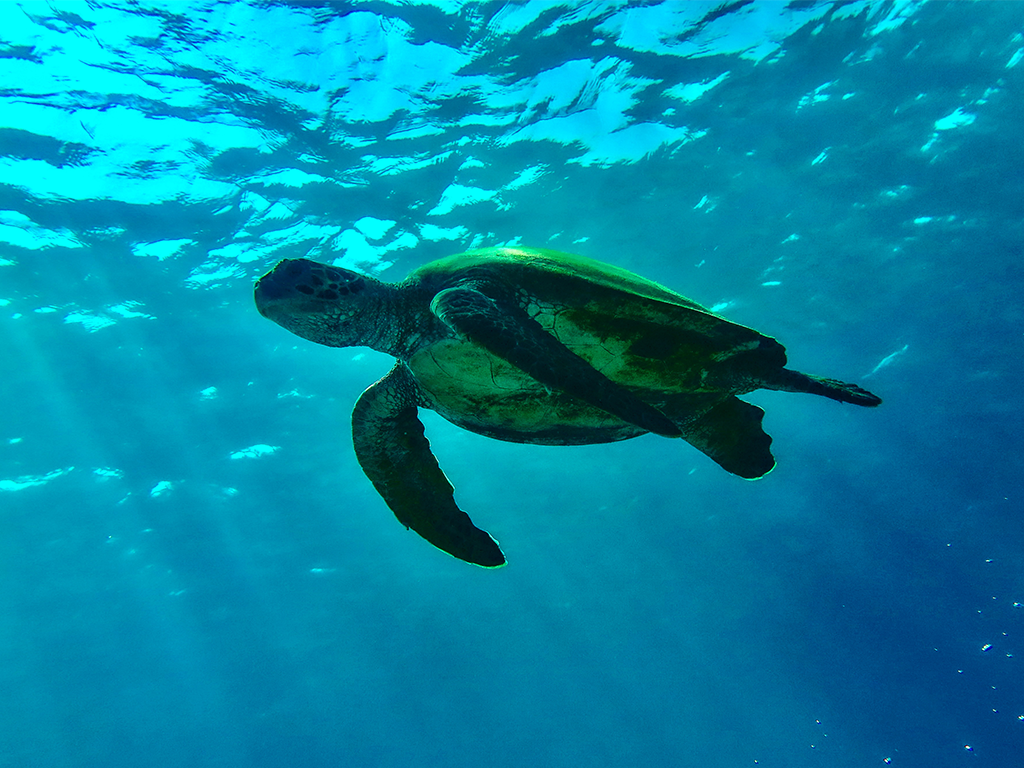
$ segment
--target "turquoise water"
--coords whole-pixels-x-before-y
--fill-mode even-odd
[[[193,3],[11,2],[0,5],[0,727],[0,766],[41,766],[547,766],[1017,766],[1024,751],[1024,580],[1022,364],[1024,5],[1013,3],[438,3]],[[360,392],[389,369],[390,358],[367,350],[315,347],[259,317],[252,303],[252,282],[282,258],[313,257],[396,282],[418,265],[471,247],[518,243],[575,252],[631,269],[784,343],[793,367],[858,383],[886,400],[874,411],[795,394],[756,392],[779,466],[756,483],[733,477],[688,445],[651,436],[612,445],[560,448],[491,442],[423,413],[428,435],[463,507],[500,541],[510,565],[491,572],[448,558],[397,523],[354,461],[347,417]]]

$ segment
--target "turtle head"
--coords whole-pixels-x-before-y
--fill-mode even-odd
[[[285,259],[257,281],[254,294],[257,309],[262,315],[301,337],[317,343],[336,347],[373,345],[376,310],[380,303],[382,283],[353,271],[304,259]]]

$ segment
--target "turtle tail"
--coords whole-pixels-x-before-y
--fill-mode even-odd
[[[777,379],[770,384],[768,388],[781,391],[799,392],[820,395],[841,402],[850,403],[866,407],[875,407],[882,403],[881,398],[866,390],[854,384],[832,379],[810,375],[787,369],[783,369]]]

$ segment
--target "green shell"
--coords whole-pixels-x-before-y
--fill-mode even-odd
[[[754,390],[785,367],[784,348],[769,337],[721,318],[679,294],[625,270],[581,257],[541,249],[500,248],[472,251],[433,262],[412,273],[407,283],[432,292],[476,278],[500,282],[513,293],[519,306],[559,342],[606,377],[632,391],[674,420],[696,420],[728,396]],[[624,439],[643,432],[600,409],[545,387],[516,366],[477,344],[448,338],[416,353],[408,363],[419,384],[434,398],[433,407],[458,425],[499,439],[554,444],[591,443]],[[767,471],[762,461],[757,471]]]
[[[586,297],[590,291],[602,288],[610,289],[642,299],[649,299],[674,305],[712,316],[704,307],[659,284],[621,268],[585,257],[551,250],[520,247],[500,247],[473,250],[440,259],[425,265],[411,273],[410,278],[425,280],[458,278],[468,271],[484,270],[518,284],[525,290],[543,297],[556,283],[565,290],[576,291],[580,297]],[[565,278],[565,284],[551,282],[556,278]]]

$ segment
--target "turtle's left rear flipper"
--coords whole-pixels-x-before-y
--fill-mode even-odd
[[[431,311],[446,324],[461,335],[516,366],[544,386],[561,391],[646,430],[667,437],[681,437],[681,432],[669,418],[622,386],[614,382],[569,349],[511,300],[503,299],[499,290],[487,291],[486,287],[474,284],[450,288],[439,292],[431,302]]]
[[[764,410],[733,396],[727,396],[708,407],[715,395],[676,395],[666,410],[681,418],[688,413],[692,417],[684,421],[683,438],[711,458],[726,470],[746,479],[757,479],[768,473],[776,464],[770,449],[772,439],[762,428]]]
[[[412,393],[414,386],[403,363],[399,363],[383,378],[364,391],[353,410],[353,440],[358,460],[365,473],[401,523],[415,531],[433,545],[464,561],[487,567],[503,566],[506,561],[496,542],[485,531],[478,529],[454,501],[453,488],[439,466],[429,447]]]

